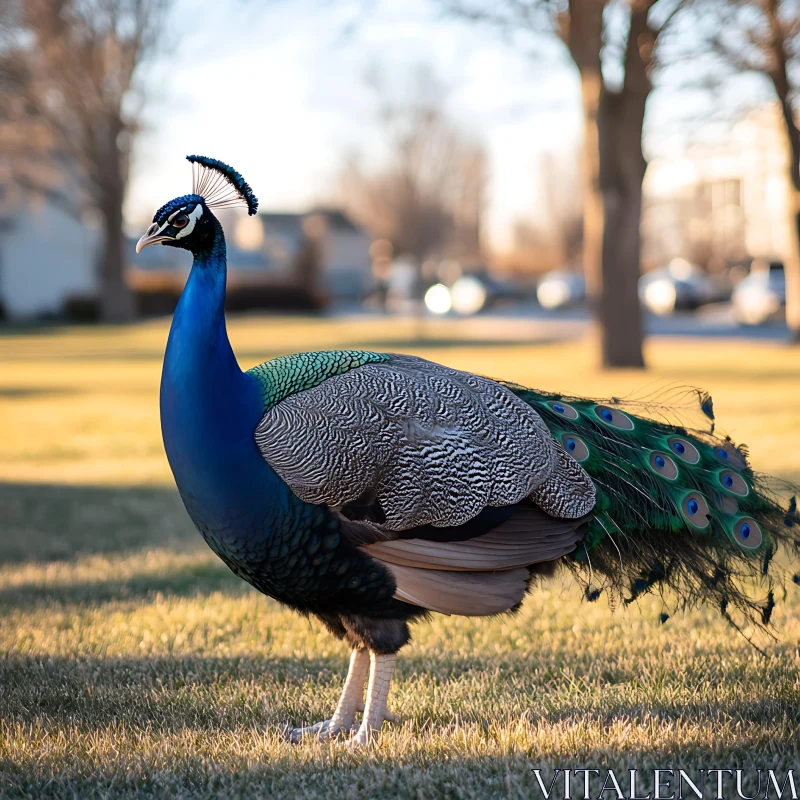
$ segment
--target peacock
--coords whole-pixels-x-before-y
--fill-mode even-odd
[[[561,566],[575,574],[590,602],[604,591],[616,602],[629,603],[650,590],[679,605],[713,602],[731,624],[767,627],[783,575],[770,565],[779,545],[796,556],[800,547],[800,521],[795,500],[782,507],[770,481],[751,470],[745,449],[715,434],[712,398],[694,389],[657,398],[593,400],[539,391],[461,371],[408,355],[348,349],[280,356],[243,372],[225,332],[226,246],[222,226],[211,210],[243,203],[252,216],[258,200],[240,173],[218,160],[192,154],[193,190],[161,206],[135,250],[158,243],[191,251],[194,262],[173,317],[165,353],[160,391],[161,426],[166,454],[185,508],[209,547],[237,575],[258,590],[305,615],[312,615],[353,649],[341,697],[330,719],[288,731],[289,738],[348,736],[350,747],[364,746],[384,722],[396,719],[386,705],[398,651],[410,640],[409,624],[432,614],[483,616],[516,611],[532,584]]]

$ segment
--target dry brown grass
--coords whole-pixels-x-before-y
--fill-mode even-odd
[[[351,754],[338,744],[289,745],[279,736],[282,725],[319,719],[334,705],[346,667],[346,649],[321,630],[247,587],[225,569],[195,534],[173,490],[158,430],[157,387],[166,326],[155,321],[127,330],[77,329],[8,335],[0,340],[0,791],[5,796],[358,797],[538,797],[530,767],[732,767],[797,768],[800,761],[800,590],[790,585],[774,616],[779,641],[765,641],[766,658],[728,628],[713,610],[700,610],[658,625],[659,604],[652,598],[613,614],[603,601],[588,605],[566,578],[536,589],[515,617],[484,620],[438,618],[417,627],[413,644],[403,651],[390,703],[404,720],[367,753]],[[593,369],[590,346],[580,343],[530,345],[511,341],[520,331],[469,323],[429,326],[422,344],[417,324],[241,318],[229,326],[243,365],[292,350],[352,346],[399,350],[529,385],[589,395],[625,394],[655,380],[699,383],[713,392],[720,424],[748,445],[757,468],[800,481],[800,352],[770,343],[659,341],[648,345],[650,373],[603,373]],[[477,341],[459,344],[464,330]]]

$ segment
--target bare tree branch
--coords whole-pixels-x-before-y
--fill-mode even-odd
[[[390,240],[396,254],[412,255],[419,264],[432,255],[448,255],[471,259],[479,256],[480,217],[485,181],[485,156],[481,145],[463,132],[448,118],[444,109],[444,90],[428,70],[419,70],[412,88],[410,100],[396,94],[379,75],[372,75],[370,81],[378,98],[378,117],[388,156],[379,168],[366,169],[357,157],[350,157],[341,177],[341,199],[349,210],[378,236]]]
[[[0,55],[5,79],[0,84],[0,140],[9,162],[4,168],[20,188],[53,197],[70,196],[77,206],[95,208],[103,218],[105,246],[99,277],[101,309],[106,319],[127,319],[133,315],[133,303],[124,283],[122,208],[128,176],[131,143],[138,130],[144,92],[137,80],[140,65],[154,54],[171,0],[9,0],[0,13]]]

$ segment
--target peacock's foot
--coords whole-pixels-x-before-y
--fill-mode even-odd
[[[343,720],[338,720],[334,717],[310,726],[290,729],[285,737],[293,744],[297,744],[306,738],[312,738],[322,741],[342,735],[346,734],[350,734],[358,730],[358,726]]]
[[[387,700],[391,681],[396,661],[396,655],[370,653],[370,673],[365,706],[362,722],[355,734],[348,741],[348,748],[357,749],[365,746],[371,741],[373,734],[378,732],[385,721],[393,722],[397,720],[396,716],[387,710]]]
[[[366,715],[360,726],[353,726],[352,730],[353,732],[347,741],[348,748],[354,750],[365,746],[377,736],[384,722],[395,723],[398,721],[398,717],[393,713],[384,707],[381,711],[374,714],[371,722],[367,722]]]
[[[325,720],[308,727],[292,729],[287,736],[288,740],[293,743],[298,743],[308,737],[324,740],[332,738],[342,734],[348,734],[358,728],[353,723],[357,712],[364,711],[364,687],[368,677],[370,662],[369,655],[365,649],[357,649],[352,652],[349,669],[344,688],[336,709],[331,719]]]

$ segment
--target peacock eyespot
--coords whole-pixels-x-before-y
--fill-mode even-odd
[[[678,469],[674,461],[668,455],[661,453],[655,452],[650,454],[649,461],[650,465],[654,471],[663,477],[669,480],[675,480],[678,475]]]
[[[589,456],[589,451],[587,445],[578,437],[572,434],[564,434],[561,438],[562,445],[569,455],[574,459],[579,462],[586,460]]]
[[[759,525],[753,518],[742,518],[736,524],[733,529],[734,537],[738,544],[747,549],[756,549],[760,547],[763,541],[763,535]]]
[[[560,401],[547,401],[547,406],[552,410],[568,419],[573,420],[577,419],[579,415],[576,409],[567,403]]]
[[[675,437],[668,439],[669,446],[672,452],[676,454],[680,459],[690,464],[695,464],[699,462],[700,458],[699,452],[695,446],[686,440]]]
[[[697,492],[692,492],[685,497],[682,503],[682,510],[684,517],[690,524],[699,529],[703,529],[709,526],[710,522],[708,505],[704,497]]]
[[[738,474],[730,470],[727,470],[720,473],[720,481],[727,491],[741,497],[746,497],[749,493],[749,487],[745,480]]]
[[[740,452],[733,445],[725,443],[714,448],[715,455],[722,463],[731,465],[737,468],[742,469],[746,467],[746,461]]]
[[[606,424],[621,430],[634,430],[634,422],[628,415],[616,409],[608,408],[610,407],[600,405],[595,408],[595,415]]]

